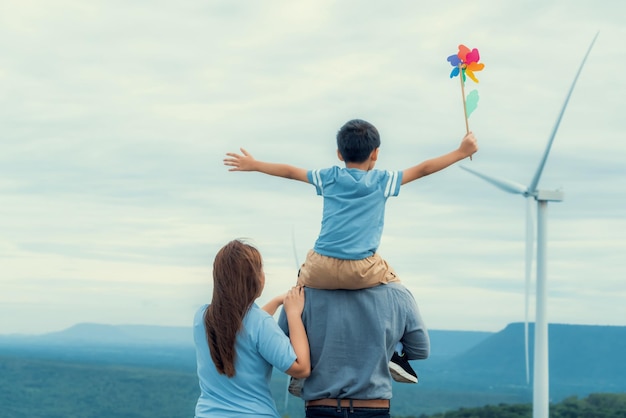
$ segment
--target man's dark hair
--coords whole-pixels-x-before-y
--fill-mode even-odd
[[[337,147],[345,163],[359,163],[364,162],[368,158],[372,151],[380,146],[380,137],[376,128],[371,124],[363,120],[355,119],[347,122],[341,127],[337,134]]]

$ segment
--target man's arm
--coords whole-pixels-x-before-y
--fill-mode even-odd
[[[407,320],[404,333],[400,341],[403,345],[404,352],[409,360],[419,360],[428,358],[430,354],[430,341],[427,329],[423,320],[416,302],[413,296],[407,291],[406,299],[403,305],[406,310],[406,316]]]
[[[308,183],[307,170],[305,169],[289,165],[259,161],[257,160],[243,148],[240,149],[243,155],[235,153],[227,153],[227,158],[224,158],[224,165],[232,167],[228,171],[255,171],[274,176],[281,177],[288,179],[296,180]]]
[[[401,340],[403,347],[403,349],[409,360],[420,360],[427,359],[430,354],[430,343],[429,336],[425,328],[421,328],[410,332],[405,333]]]
[[[427,160],[417,165],[403,171],[402,181],[402,185],[444,169],[457,162],[475,153],[478,149],[476,140],[472,132],[468,132],[463,139],[458,149],[451,152],[435,158]]]

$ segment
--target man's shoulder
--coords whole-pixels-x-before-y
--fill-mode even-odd
[[[413,299],[413,296],[409,289],[403,284],[400,282],[395,282],[391,283],[385,284],[376,287],[381,289],[379,291],[383,292],[392,293],[398,297],[407,298]]]
[[[396,282],[384,284],[364,289],[348,290],[333,290],[325,289],[305,288],[305,292],[312,297],[317,298],[331,299],[354,298],[387,297],[391,295],[397,297],[413,297],[410,291],[402,283]]]

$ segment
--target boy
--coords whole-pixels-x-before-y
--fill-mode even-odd
[[[345,123],[337,134],[338,159],[345,163],[345,168],[334,167],[317,170],[308,170],[285,164],[270,163],[256,160],[245,150],[241,148],[242,155],[228,152],[223,164],[232,167],[228,171],[253,171],[312,184],[316,187],[317,194],[323,196],[323,213],[320,233],[313,248],[309,251],[298,275],[298,285],[324,289],[361,289],[392,282],[399,281],[395,272],[377,252],[383,230],[385,204],[388,197],[399,195],[400,186],[441,170],[475,153],[478,149],[474,133],[468,132],[456,150],[401,171],[386,171],[373,169],[379,155],[380,135],[373,125],[358,118]],[[399,355],[394,354],[390,366],[393,378],[398,381],[417,383],[417,377],[408,362]]]

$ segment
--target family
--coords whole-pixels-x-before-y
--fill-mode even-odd
[[[469,131],[455,150],[403,170],[375,170],[381,141],[377,129],[366,121],[355,119],[345,123],[337,133],[337,156],[346,166],[312,170],[257,160],[242,147],[241,153],[227,153],[223,163],[233,171],[253,171],[311,184],[324,199],[320,234],[300,269],[295,286],[260,308],[254,301],[261,296],[265,283],[262,257],[258,249],[244,240],[233,240],[221,248],[213,261],[213,299],[196,312],[193,327],[200,392],[194,417],[279,417],[269,386],[273,367],[291,376],[290,392],[304,400],[305,417],[389,418],[393,379],[400,382],[417,383],[417,376],[408,361],[428,358],[430,348],[429,337],[414,297],[401,282],[394,270],[378,253],[384,222],[385,205],[388,198],[399,194],[401,186],[446,168],[477,152],[477,140]],[[282,304],[278,322],[272,317]]]

